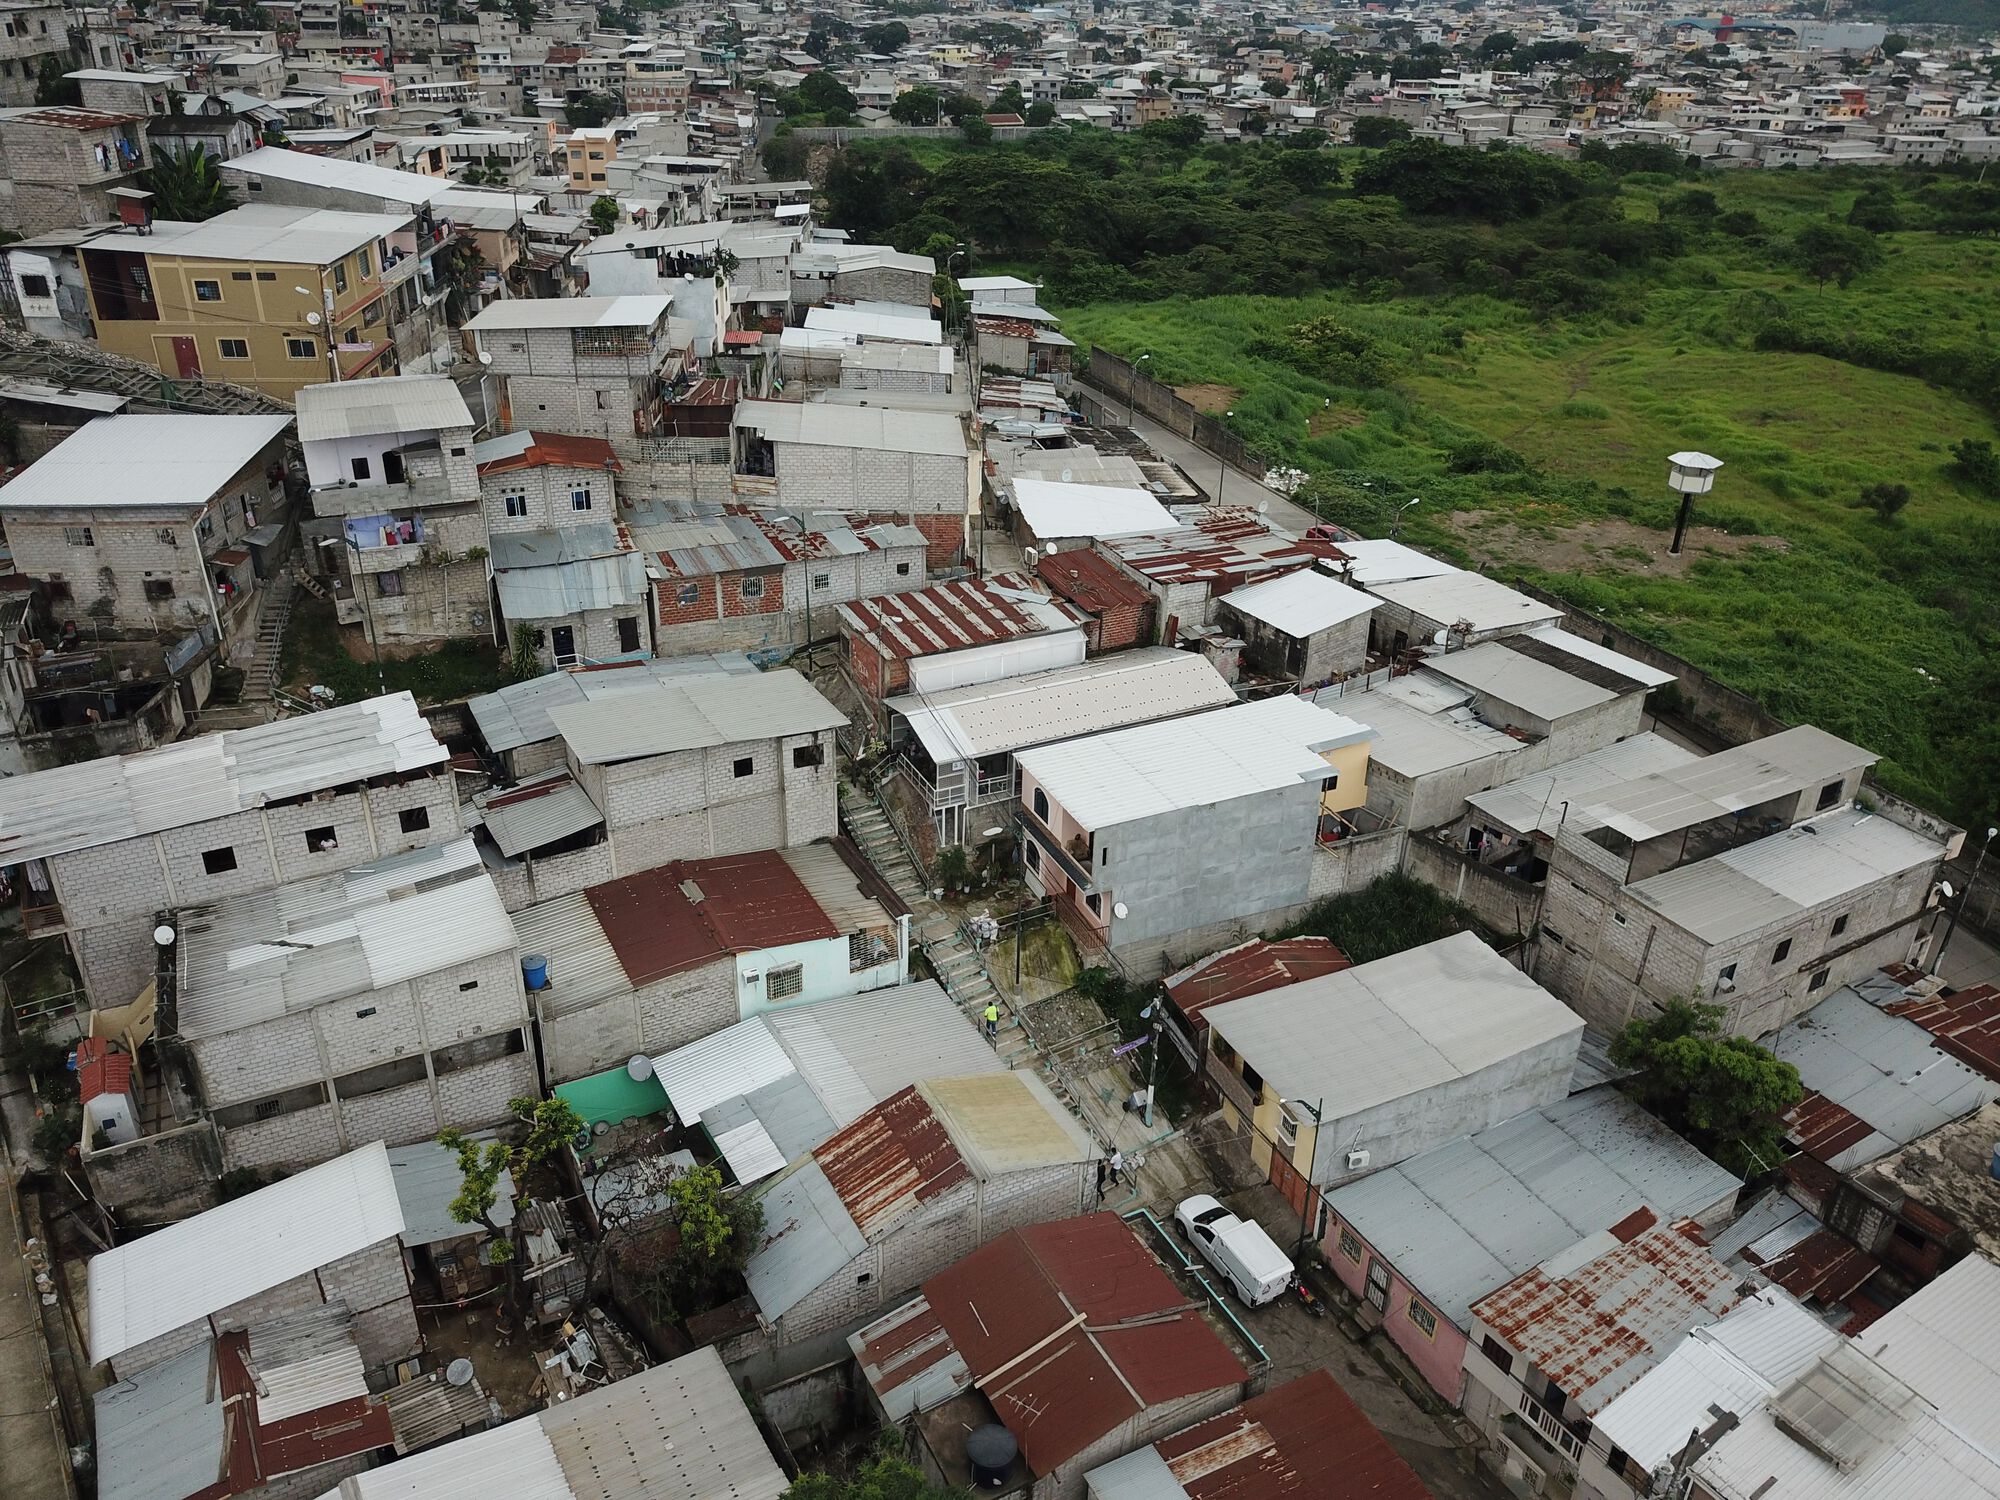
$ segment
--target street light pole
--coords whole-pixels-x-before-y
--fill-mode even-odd
[[[2000,827],[1988,827],[1972,872],[1956,908],[1950,912],[1946,932],[1937,950],[1932,968],[1933,975],[1940,973],[1945,951],[1954,934],[1959,918],[1963,913],[1982,870],[1984,861],[1996,836],[2000,836]]]
[[[1421,497],[1415,497],[1399,506],[1396,510],[1391,529],[1390,538],[1393,539],[1398,535],[1403,515],[1408,509],[1421,504]]]
[[[1226,459],[1218,452],[1218,485],[1213,502],[1214,506],[1218,508],[1224,503],[1224,489],[1226,482]],[[1224,421],[1234,416],[1233,410],[1227,410],[1224,414]]]
[[[1131,389],[1136,387],[1136,379],[1128,384],[1127,415],[1126,428],[1131,428],[1135,420],[1136,408],[1131,395]],[[1152,353],[1141,353],[1133,362],[1132,369],[1135,377],[1144,373],[1139,370],[1139,366],[1153,358]]]
[[[1156,999],[1140,1012],[1141,1019],[1152,1019],[1153,1023],[1150,1045],[1150,1053],[1142,1123],[1150,1130],[1153,1123],[1153,1110],[1156,1091],[1157,1065],[1165,1020],[1162,1000]]]

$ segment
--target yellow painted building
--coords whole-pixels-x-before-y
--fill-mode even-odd
[[[1322,794],[1321,809],[1324,816],[1353,810],[1366,804],[1368,792],[1367,781],[1370,759],[1370,740],[1364,740],[1320,753],[1337,774],[1337,781]]]
[[[428,322],[428,308],[442,297],[421,260],[414,218],[256,204],[198,224],[156,223],[151,233],[112,232],[87,243],[80,252],[99,343],[105,349],[157,367],[170,378],[223,380],[290,401],[303,386],[398,373],[397,329]]]

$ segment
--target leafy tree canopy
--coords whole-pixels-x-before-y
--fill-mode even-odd
[[[1708,1155],[1742,1177],[1775,1170],[1780,1161],[1784,1115],[1804,1096],[1797,1070],[1748,1038],[1727,1035],[1722,1029],[1723,1007],[1677,1000],[1656,1016],[1632,1021],[1614,1040],[1609,1054],[1615,1066],[1638,1070],[1624,1085],[1628,1092]]]

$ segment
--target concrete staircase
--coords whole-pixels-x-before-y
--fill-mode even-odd
[[[941,984],[968,1018],[983,1024],[983,1013],[989,1004],[998,1002],[1001,1013],[996,1052],[1011,1067],[1034,1063],[1033,1048],[1008,999],[996,988],[981,958],[952,914],[933,898],[896,829],[878,803],[860,791],[843,784],[840,794],[840,813],[847,832],[882,877],[912,910],[912,929],[918,945],[938,975]]]
[[[243,695],[246,700],[272,701],[279,681],[284,631],[289,621],[295,584],[292,569],[287,568],[276,575],[269,584],[258,616],[258,628],[253,655],[246,670]]]
[[[16,330],[0,328],[0,373],[42,381],[61,389],[113,393],[129,397],[137,407],[179,412],[290,415],[288,404],[248,388],[218,380],[169,378],[156,368],[79,341],[45,339]]]

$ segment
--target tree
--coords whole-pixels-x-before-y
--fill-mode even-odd
[[[619,107],[617,99],[610,95],[598,92],[589,92],[567,101],[563,104],[566,123],[572,128],[600,128],[618,115]]]
[[[882,55],[894,55],[907,46],[911,38],[909,28],[901,20],[892,20],[864,28],[859,35],[859,43],[866,52]]]
[[[1066,100],[1094,99],[1099,94],[1096,85],[1088,82],[1066,82],[1059,88],[1059,98]]]
[[[1018,82],[1009,82],[993,99],[990,112],[995,113],[1025,115],[1027,104],[1021,88]]]
[[[1907,36],[1891,32],[1885,36],[1881,44],[1883,56],[1893,58],[1908,50],[1909,40]]]
[[[1878,520],[1885,524],[1891,522],[1908,503],[1912,495],[1907,485],[1896,483],[1878,482],[1865,487],[1860,493],[1857,504],[1875,511]]]
[[[1265,115],[1252,113],[1246,116],[1242,122],[1241,128],[1245,134],[1259,136],[1265,134],[1269,127],[1269,120]]]
[[[940,114],[954,124],[959,124],[969,117],[978,117],[984,114],[984,108],[977,99],[962,92],[955,91],[940,96]]]
[[[743,1268],[762,1240],[765,1215],[760,1201],[745,1193],[724,1193],[721,1171],[712,1166],[698,1166],[675,1174],[668,1184],[665,1222],[657,1233],[639,1233],[614,1248],[615,1271],[658,1319],[684,1318],[709,1308],[731,1295]]]
[[[2000,455],[1990,441],[1968,438],[1952,444],[1948,450],[1953,456],[1952,468],[1955,474],[1986,494],[2000,495]]]
[[[536,0],[512,0],[508,8],[517,26],[524,32],[532,32],[536,16]]]
[[[152,207],[157,218],[170,221],[197,222],[210,219],[234,207],[236,203],[219,174],[217,159],[209,156],[203,144],[196,144],[173,154],[157,153],[153,166],[140,176],[141,186],[154,195]]]
[[[1714,193],[1706,189],[1692,188],[1678,193],[1661,203],[1661,217],[1685,221],[1707,222],[1715,220],[1720,212],[1720,205]]]
[[[1025,123],[1032,127],[1045,127],[1051,125],[1056,117],[1056,110],[1052,103],[1045,101],[1039,101],[1028,106],[1024,114]]]
[[[928,1482],[921,1471],[899,1452],[893,1440],[885,1433],[871,1456],[862,1462],[851,1476],[839,1476],[822,1472],[803,1472],[786,1493],[789,1500],[957,1500],[963,1491],[942,1489]]]
[[[52,54],[43,56],[38,69],[34,103],[44,106],[78,106],[82,103],[80,82],[63,76],[72,68],[68,54]]]
[[[513,1260],[516,1248],[514,1241],[492,1218],[502,1174],[511,1175],[517,1191],[524,1187],[529,1170],[551,1159],[560,1149],[585,1131],[585,1123],[569,1103],[557,1097],[543,1100],[521,1097],[509,1100],[508,1111],[516,1123],[528,1127],[521,1142],[475,1141],[456,1129],[443,1131],[435,1139],[455,1155],[461,1175],[461,1188],[448,1207],[454,1222],[482,1226],[496,1238],[491,1253],[495,1260]]]
[[[1846,218],[1848,224],[1872,233],[1892,232],[1903,228],[1903,217],[1894,189],[1878,184],[1867,188],[1857,199]]]
[[[1856,276],[1880,264],[1884,256],[1873,236],[1864,230],[1842,225],[1821,222],[1806,225],[1794,236],[1790,248],[1791,258],[1818,282],[1822,292],[1827,281],[1836,281],[1845,288]]]
[[[1516,50],[1520,45],[1518,37],[1510,31],[1500,31],[1489,34],[1480,44],[1475,55],[1483,61],[1491,61],[1506,56]]]
[[[924,126],[936,124],[941,112],[941,100],[936,91],[925,86],[917,86],[902,92],[892,102],[889,110],[892,119],[902,124]]]
[[[587,213],[595,233],[608,234],[618,225],[621,210],[615,197],[605,195],[596,199]]]
[[[976,147],[982,147],[990,144],[994,135],[994,127],[981,117],[969,116],[959,122],[960,131],[967,144]]]
[[[822,113],[831,110],[855,111],[859,106],[858,98],[832,74],[822,71],[807,75],[797,91],[799,97],[809,110]]]
[[[1260,86],[1263,93],[1275,100],[1285,98],[1289,91],[1289,85],[1281,79],[1273,78],[1264,81]]]
[[[1723,1007],[1675,1000],[1654,1017],[1631,1021],[1611,1044],[1610,1057],[1616,1067],[1637,1071],[1624,1085],[1628,1093],[1714,1159],[1745,1178],[1774,1170],[1779,1165],[1785,1115],[1804,1096],[1797,1070],[1751,1040],[1722,1032]]]
[[[778,181],[796,181],[805,178],[808,161],[808,147],[802,139],[781,131],[759,147],[759,158],[770,179]]]
[[[1403,120],[1380,116],[1361,116],[1355,120],[1351,128],[1350,138],[1353,145],[1369,149],[1380,148],[1411,139],[1413,134],[1412,128]]]

